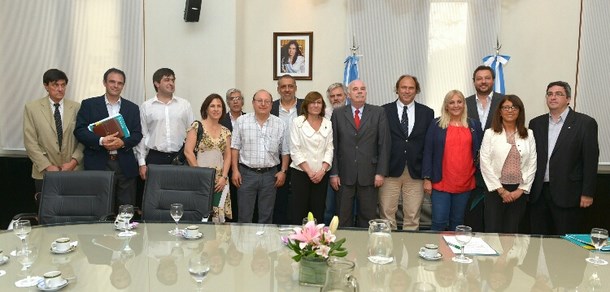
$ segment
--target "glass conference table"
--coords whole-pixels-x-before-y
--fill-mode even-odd
[[[201,239],[187,240],[171,236],[168,232],[175,224],[141,224],[135,229],[137,236],[120,238],[112,223],[97,223],[39,227],[34,227],[28,239],[29,244],[39,248],[39,254],[30,271],[32,275],[41,275],[48,271],[59,270],[70,282],[62,291],[197,291],[198,287],[188,272],[188,262],[191,257],[206,252],[211,264],[211,269],[202,286],[202,291],[318,291],[318,288],[298,286],[298,264],[291,259],[294,253],[282,244],[280,237],[289,233],[286,226],[249,224],[200,224],[200,231],[204,234]],[[413,291],[417,282],[426,282],[435,287],[435,291],[610,291],[610,266],[595,266],[586,262],[590,252],[563,239],[534,237],[523,235],[504,235],[476,233],[475,237],[481,237],[498,252],[500,256],[475,256],[472,264],[459,264],[452,261],[453,254],[439,233],[392,232],[395,262],[387,265],[374,265],[367,260],[367,230],[338,230],[337,238],[347,237],[348,258],[356,263],[355,275],[360,283],[360,291]],[[36,291],[38,288],[17,288],[13,283],[25,276],[16,257],[11,257],[8,262],[0,267],[6,274],[0,277],[0,291]],[[65,235],[78,242],[78,247],[72,252],[65,254],[54,254],[50,252],[51,241]],[[428,261],[419,257],[419,249],[426,243],[438,243],[442,258],[437,261]],[[0,247],[6,255],[20,245],[20,241],[11,231],[2,231],[0,235]],[[610,254],[600,254],[601,258],[610,260]]]

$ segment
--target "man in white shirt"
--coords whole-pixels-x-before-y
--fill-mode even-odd
[[[174,95],[175,87],[175,75],[172,69],[166,68],[160,68],[153,75],[153,85],[157,93],[155,97],[144,102],[140,108],[141,121],[143,138],[135,150],[139,166],[139,175],[144,181],[146,178],[147,168],[146,164],[170,164],[182,145],[186,136],[186,130],[194,120],[193,113],[190,102]]]

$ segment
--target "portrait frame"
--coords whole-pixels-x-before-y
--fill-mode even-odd
[[[273,80],[276,80],[283,75],[288,74],[298,80],[312,80],[313,34],[313,32],[273,32]],[[295,49],[295,44],[299,47]],[[290,51],[292,49],[292,56]]]

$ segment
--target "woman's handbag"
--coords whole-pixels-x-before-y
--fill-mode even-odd
[[[176,165],[186,165],[187,163],[186,157],[184,153],[184,151],[185,143],[184,142],[174,159],[173,159],[171,164]],[[197,154],[200,142],[201,142],[203,135],[203,127],[200,121],[196,121],[198,125],[197,126],[197,141],[194,150],[195,157]]]

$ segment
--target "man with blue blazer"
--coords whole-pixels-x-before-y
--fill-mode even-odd
[[[536,141],[537,159],[537,170],[530,194],[530,214],[531,234],[544,234],[563,235],[567,233],[583,233],[582,224],[584,217],[584,209],[592,205],[596,189],[596,181],[599,155],[598,134],[598,125],[594,119],[584,114],[576,112],[569,106],[571,99],[571,89],[568,83],[561,81],[548,83],[546,91],[546,102],[550,112],[532,119],[529,124],[529,128],[533,131]]]
[[[424,197],[422,173],[422,163],[425,137],[427,129],[434,116],[434,111],[429,107],[414,101],[415,97],[421,90],[420,85],[416,77],[409,75],[401,75],[396,83],[395,90],[398,97],[396,101],[383,105],[387,116],[391,140],[391,147],[389,163],[389,173],[379,191],[379,208],[381,218],[390,220],[393,228],[397,228],[396,217],[399,200],[402,196],[403,230],[418,230],[421,208]]]
[[[348,87],[348,93],[351,104],[336,109],[331,118],[333,129],[334,154],[332,167],[330,171],[330,181],[331,187],[339,192],[337,201],[339,218],[339,225],[343,227],[350,227],[354,225],[352,212],[354,197],[357,201],[357,226],[362,227],[368,227],[369,220],[377,218],[378,188],[384,184],[384,178],[388,173],[388,165],[390,146],[390,136],[386,114],[382,107],[365,103],[367,95],[366,86],[362,80],[353,80]]]
[[[79,141],[85,145],[84,154],[84,170],[110,170],[115,172],[115,206],[126,204],[134,205],[136,201],[136,178],[139,174],[138,165],[133,150],[142,138],[139,107],[134,103],[121,97],[121,93],[125,83],[125,73],[117,68],[111,68],[105,72],[103,82],[106,91],[104,95],[83,100],[77,118],[74,134]],[[88,129],[88,125],[118,113],[122,115],[130,134],[129,138],[120,138],[116,132],[101,138]]]

